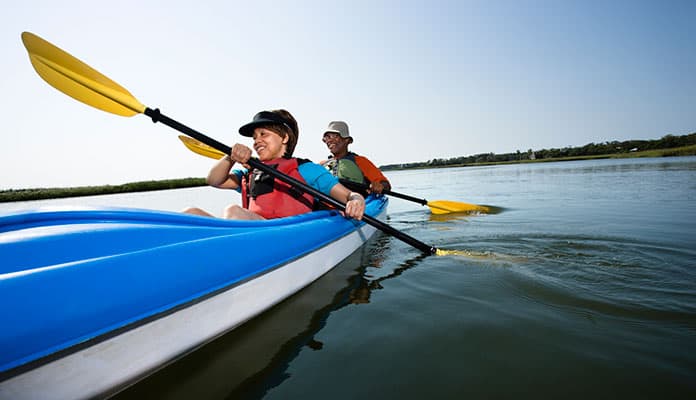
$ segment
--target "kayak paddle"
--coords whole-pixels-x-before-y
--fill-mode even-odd
[[[382,194],[390,195],[402,199],[418,203],[422,205],[427,205],[430,209],[432,214],[443,214],[463,212],[470,213],[478,212],[479,213],[487,213],[491,210],[488,206],[484,206],[473,204],[446,200],[428,201],[390,190],[383,190]],[[340,179],[340,182],[347,187],[360,190],[367,190],[370,186],[363,183],[359,183],[344,179]]]
[[[226,155],[220,151],[197,140],[184,135],[179,135],[178,137],[188,149],[200,155],[218,160]]]
[[[53,87],[81,102],[107,112],[123,116],[131,116],[141,113],[151,118],[153,122],[160,122],[191,137],[196,139],[225,154],[230,154],[230,147],[188,127],[160,113],[159,109],[151,109],[142,104],[129,92],[121,86],[83,62],[38,36],[24,31],[21,36],[33,66],[40,77]],[[264,164],[257,159],[251,158],[247,163],[252,167],[267,173],[282,181],[311,195],[341,211],[346,211],[344,204],[308,186],[303,183]],[[362,221],[428,254],[442,255],[456,253],[453,251],[441,250],[426,244],[368,215],[364,215]]]
[[[385,190],[381,193],[428,206],[433,214],[464,213],[490,213],[491,207],[467,203],[445,200],[429,201],[389,190]],[[223,157],[223,153],[207,145],[189,137],[179,134],[179,138],[188,149],[200,155],[215,159],[219,159]],[[369,186],[364,184],[342,179],[340,181],[343,185],[356,190],[367,190]]]

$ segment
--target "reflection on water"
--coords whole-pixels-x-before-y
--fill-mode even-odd
[[[380,290],[384,288],[381,283],[387,280],[395,278],[399,276],[405,271],[419,265],[428,255],[421,253],[403,262],[396,268],[387,274],[382,276],[376,277],[364,271],[357,278],[358,283],[351,291],[349,295],[349,302],[352,304],[366,304],[370,302],[371,293],[376,290]],[[388,248],[389,238],[384,236],[379,239],[376,253],[371,263],[372,268],[380,268],[384,259],[384,250]]]
[[[383,276],[376,276],[368,272],[380,270],[383,262],[390,251],[391,237],[378,234],[371,244],[359,249],[326,275],[310,286],[257,318],[200,349],[114,397],[119,400],[153,397],[174,399],[201,398],[202,393],[207,398],[248,399],[263,398],[269,391],[290,377],[287,368],[304,347],[316,351],[322,350],[325,344],[314,336],[324,328],[331,314],[347,306],[369,304],[372,292],[384,289],[381,283],[398,277],[406,271],[417,266],[429,256],[419,252]],[[261,359],[265,362],[250,363],[250,359]]]
[[[113,399],[168,398],[172,399],[207,398],[251,399],[263,397],[268,391],[290,377],[286,371],[289,364],[304,347],[317,351],[323,349],[324,343],[315,339],[315,335],[325,326],[331,313],[350,305],[368,304],[371,291],[382,289],[380,282],[399,276],[402,272],[417,265],[426,255],[420,253],[386,276],[371,280],[365,272],[368,268],[380,268],[390,244],[389,237],[377,235],[370,245],[363,246],[326,275],[302,291],[260,316],[146,379],[118,394]]]

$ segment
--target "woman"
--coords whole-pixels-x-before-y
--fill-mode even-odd
[[[256,114],[251,122],[241,127],[238,132],[244,136],[252,137],[254,141],[253,146],[260,161],[346,204],[345,215],[360,220],[364,214],[365,206],[364,198],[359,194],[351,191],[339,183],[337,179],[319,165],[306,160],[292,157],[298,138],[298,126],[293,116],[284,109],[269,111],[263,111]],[[207,183],[218,188],[239,190],[242,194],[242,207],[235,204],[230,205],[224,210],[223,218],[253,220],[278,218],[312,211],[315,207],[315,199],[297,189],[258,170],[249,171],[248,161],[253,151],[245,145],[235,143],[230,153],[213,166],[207,177]],[[188,208],[183,212],[205,216],[214,216],[199,208]],[[235,163],[240,163],[245,169],[231,169]]]

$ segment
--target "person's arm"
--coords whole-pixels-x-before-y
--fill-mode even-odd
[[[371,181],[369,187],[369,192],[371,193],[382,194],[386,189],[386,191],[390,191],[391,190],[391,186],[389,182],[387,181]]]
[[[213,187],[227,189],[238,189],[240,184],[240,180],[237,174],[233,172],[231,174],[231,169],[235,162],[236,161],[243,164],[247,162],[251,156],[251,149],[244,145],[236,144],[231,149],[230,155],[227,155],[218,161],[211,169],[207,178],[207,183]]]
[[[338,182],[331,190],[330,193],[333,198],[344,203],[345,205],[345,215],[354,219],[361,220],[364,214],[365,208],[365,199],[358,192],[353,192]]]
[[[385,190],[391,190],[391,184],[381,171],[370,160],[363,156],[356,155],[355,159],[356,163],[361,170],[366,179],[370,182],[370,191],[374,193],[381,194]]]
[[[308,185],[330,196],[346,205],[345,216],[361,220],[365,210],[365,199],[358,193],[353,192],[338,182],[338,179],[329,173],[326,169],[319,165],[311,162],[300,164],[298,170]]]

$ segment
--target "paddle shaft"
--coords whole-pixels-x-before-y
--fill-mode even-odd
[[[174,129],[198,140],[222,152],[226,155],[230,154],[231,148],[224,144],[197,131],[170,118],[165,115],[160,113],[159,109],[152,109],[148,107],[144,110],[144,114],[150,117],[154,123],[160,122]]]
[[[421,199],[404,194],[385,189],[382,192],[382,194],[390,195],[399,198],[409,201],[415,202],[424,205],[428,205],[428,201],[424,199]],[[370,187],[368,185],[344,179],[340,179],[340,181],[344,186],[357,188],[362,190],[366,190]]]
[[[261,170],[290,185],[300,189],[325,203],[335,207],[341,211],[345,211],[345,205],[329,196],[291,177],[281,173],[275,169],[264,164],[258,160],[252,158],[247,163],[252,167]],[[231,149],[230,147],[168,117],[160,113],[158,109],[145,108],[144,114],[151,118],[153,122],[160,122],[168,126],[200,141],[226,154],[230,153]],[[383,222],[368,215],[364,215],[362,219],[368,224],[410,245],[427,254],[436,254],[437,248],[424,243],[402,232]]]

